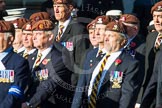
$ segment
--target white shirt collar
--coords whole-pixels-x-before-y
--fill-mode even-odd
[[[73,18],[69,17],[63,24],[64,28],[63,29],[63,33],[64,33],[71,20]],[[60,22],[58,27],[61,25]]]
[[[43,60],[52,49],[53,46],[52,45],[46,49],[42,52],[41,53],[42,54],[41,61]],[[40,52],[38,49],[38,55]]]
[[[28,53],[29,55],[33,53],[36,49],[35,48],[27,52],[27,50],[24,51],[24,53]]]
[[[19,53],[25,50],[25,47],[21,47],[21,48],[17,50],[17,53]]]

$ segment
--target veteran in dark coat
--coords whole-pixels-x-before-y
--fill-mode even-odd
[[[140,61],[140,66],[141,76],[144,76],[145,72],[144,74],[145,68],[145,42],[142,36],[142,35],[139,34],[140,26],[140,21],[135,15],[129,14],[123,14],[120,19],[123,23],[126,30],[127,35],[128,39],[127,43],[124,47],[124,48],[128,54],[129,54],[134,58]],[[138,105],[141,101],[143,89],[141,89],[140,92],[137,102],[136,106],[138,106]]]
[[[159,55],[159,50],[161,53],[161,36],[162,30],[161,21],[162,21],[160,17],[162,13],[162,1],[161,1],[159,2],[158,2],[152,7],[151,12],[153,16],[154,25],[156,30],[156,31],[149,34],[147,38],[146,45],[147,45],[146,50],[146,61],[145,68],[148,69],[144,72],[146,72],[144,87],[145,87],[145,90],[142,101],[142,108],[146,106],[146,107],[150,108],[154,108],[155,106],[155,105],[159,107],[160,104],[157,104],[160,102],[159,99],[155,99],[155,95],[157,96],[160,96],[160,94],[156,94],[156,92],[155,92],[157,89],[156,90],[157,82],[159,87],[160,84],[159,84],[161,80],[159,79],[160,77],[156,75],[161,75],[160,68],[161,65],[160,64],[161,57]],[[149,97],[151,93],[152,94],[154,93],[150,99],[146,98]],[[158,78],[158,82],[156,78]],[[158,93],[160,93],[159,90]],[[155,103],[155,100],[157,101]],[[151,104],[152,103],[154,104]]]
[[[38,49],[37,54],[36,52],[29,56],[28,61],[29,59],[30,68],[32,71],[32,77],[33,79],[30,86],[28,91],[27,92],[27,96],[26,103],[23,104],[23,108],[30,107],[51,108],[57,107],[64,108],[68,107],[69,102],[65,99],[69,99],[69,89],[67,85],[70,84],[71,73],[66,66],[67,62],[67,61],[64,55],[58,50],[56,48],[53,44],[53,42],[54,36],[52,31],[54,28],[52,21],[48,20],[41,20],[32,25],[34,46]]]
[[[78,78],[78,73],[79,73],[81,69],[82,71],[81,66],[81,59],[83,54],[84,56],[85,51],[89,48],[90,44],[89,38],[87,37],[88,33],[85,27],[76,20],[71,17],[71,13],[74,7],[73,2],[72,0],[53,0],[54,4],[54,13],[55,17],[58,22],[57,26],[55,29],[55,34],[54,32],[55,37],[55,41],[56,41],[62,45],[66,48],[67,48],[71,56],[72,57],[70,57],[74,67],[74,74],[72,74],[72,80],[71,78],[72,85],[76,85]]]
[[[12,43],[14,39],[14,25],[9,22],[4,21],[0,21],[0,61],[0,89],[1,87],[0,94],[0,108],[20,108],[22,103],[24,99],[24,94],[26,91],[27,86],[29,82],[30,73],[29,68],[28,62],[22,57],[17,54],[18,53],[13,52]]]
[[[151,12],[151,13],[153,17],[154,24],[156,31],[153,32],[148,34],[146,41],[146,48],[145,63],[145,76],[143,85],[144,91],[143,93],[145,93],[146,88],[149,82],[152,75],[155,62],[156,53],[160,50],[159,47],[161,43],[156,44],[158,45],[155,44],[159,41],[156,40],[160,40],[159,37],[161,33],[162,29],[161,22],[162,21],[160,17],[157,16],[160,16],[162,12],[162,7],[161,9],[162,4],[161,0],[160,2],[158,2],[152,7]]]
[[[141,77],[139,69],[139,61],[133,59],[131,55],[127,54],[123,49],[124,46],[126,41],[126,35],[124,34],[124,30],[120,24],[114,21],[107,24],[104,41],[104,48],[107,52],[104,57],[100,60],[96,57],[96,62],[90,70],[83,73],[80,77],[73,101],[72,106],[72,108],[80,108],[81,106],[84,108],[90,107],[103,108],[107,108],[108,106],[112,108],[130,108],[134,107],[135,103],[136,103],[137,95],[140,89],[140,87],[142,83]]]

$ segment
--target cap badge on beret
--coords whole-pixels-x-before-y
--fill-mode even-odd
[[[26,25],[26,30],[31,30],[31,25],[29,24]]]
[[[34,21],[39,21],[41,18],[38,16],[37,15],[34,19],[36,20]]]
[[[38,29],[42,30],[43,28],[43,24],[42,23],[38,25]]]
[[[126,17],[121,17],[120,20],[124,22],[125,20],[126,22]]]
[[[97,23],[102,24],[103,23],[102,18],[98,18],[98,19]]]
[[[14,27],[17,28],[18,28],[18,23],[13,23]]]
[[[157,10],[162,10],[162,6],[158,6]]]
[[[116,24],[113,26],[113,30],[118,31],[119,29],[117,25]]]
[[[92,28],[95,28],[95,24],[92,24]]]

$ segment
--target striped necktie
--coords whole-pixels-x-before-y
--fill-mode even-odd
[[[97,96],[98,87],[102,74],[103,71],[107,60],[109,58],[110,54],[107,54],[102,63],[101,64],[99,71],[99,72],[96,77],[93,85],[92,90],[90,97],[89,103],[88,104],[88,108],[96,108],[96,104]]]
[[[28,53],[23,53],[23,58],[27,59],[29,55]]]
[[[155,50],[158,50],[162,41],[162,34],[159,34],[156,40],[155,44],[154,48],[155,46]]]
[[[56,41],[59,42],[61,38],[61,34],[62,36],[64,26],[62,25],[59,26],[59,31],[57,37],[56,36]]]
[[[103,52],[104,51],[100,50],[98,52],[98,56],[97,57],[101,55]]]
[[[34,68],[35,68],[40,64],[42,55],[40,52],[37,56],[36,61],[35,59],[35,64]]]
[[[16,53],[18,52],[16,49],[12,50]]]

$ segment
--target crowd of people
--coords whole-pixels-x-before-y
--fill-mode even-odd
[[[42,11],[34,13],[28,18],[19,18],[10,21],[6,21],[1,18],[0,23],[0,108],[108,108],[162,108],[162,91],[161,78],[162,66],[161,62],[162,48],[162,1],[156,2],[151,8],[149,17],[152,15],[152,25],[148,26],[148,35],[143,37],[140,33],[141,27],[141,20],[134,14],[126,13],[122,13],[122,8],[119,10],[111,10],[104,7],[90,9],[91,4],[86,1],[84,7],[80,8],[84,10],[87,9],[84,14],[80,11],[75,13],[77,6],[83,6],[79,1],[67,0],[48,0],[42,4]],[[100,5],[107,1],[98,0],[97,4]],[[88,14],[89,19],[79,16]],[[117,2],[109,2],[109,7],[116,3]],[[5,5],[5,0],[0,1],[4,7]]]

